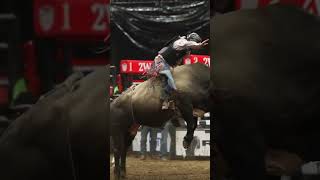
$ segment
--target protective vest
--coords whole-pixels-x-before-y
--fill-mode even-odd
[[[181,38],[179,37],[175,37],[168,43],[167,43],[166,47],[163,48],[157,53],[161,55],[170,66],[172,66],[176,65],[178,60],[185,56],[188,52],[188,49],[182,50],[175,50],[173,47],[173,43],[177,40]]]

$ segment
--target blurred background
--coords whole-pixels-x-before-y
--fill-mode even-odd
[[[13,119],[36,101],[40,95],[45,93],[52,89],[56,84],[62,81],[75,70],[79,70],[85,73],[88,73],[98,66],[103,66],[107,64],[109,60],[110,47],[109,8],[109,0],[25,0],[21,1],[15,0],[2,0],[0,6],[0,117],[0,121],[5,123],[8,120]]]

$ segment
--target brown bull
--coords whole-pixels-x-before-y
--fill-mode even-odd
[[[135,89],[129,90],[113,101],[110,108],[111,119],[110,120],[111,134],[114,146],[115,160],[115,173],[116,179],[126,176],[125,175],[126,152],[134,137],[133,133],[129,132],[131,127],[137,124],[146,125],[152,127],[161,127],[167,121],[173,118],[179,112],[187,124],[187,133],[184,139],[184,147],[187,148],[190,144],[193,138],[194,131],[197,125],[196,121],[193,118],[193,109],[195,108],[207,110],[210,84],[210,77],[209,68],[202,64],[197,64],[177,66],[172,72],[178,91],[178,92],[174,94],[177,110],[170,109],[166,110],[161,110],[162,103],[160,100],[160,94],[163,88],[163,83],[159,77],[155,79],[150,79],[138,85]]]

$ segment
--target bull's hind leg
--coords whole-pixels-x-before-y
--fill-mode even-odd
[[[214,134],[215,140],[223,156],[227,162],[230,168],[232,176],[237,180],[265,180],[266,176],[264,159],[265,155],[264,139],[261,135],[260,129],[257,123],[258,111],[245,100],[239,97],[238,98],[234,97],[233,99],[224,102],[215,108],[215,114]]]
[[[123,137],[123,141],[120,142],[123,142],[121,152],[121,162],[120,177],[122,178],[126,178],[126,157],[128,149],[132,143],[133,140],[135,136],[131,135],[129,132]]]
[[[113,137],[114,156],[115,161],[114,172],[114,179],[116,180],[120,180],[120,136],[113,136],[112,139]]]
[[[127,135],[123,134],[119,137],[121,138],[120,143],[121,143],[120,148],[121,146],[120,153],[120,175],[121,179],[127,178],[126,177],[126,161],[127,145]]]

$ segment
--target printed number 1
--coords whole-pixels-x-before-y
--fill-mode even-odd
[[[70,25],[70,6],[67,2],[63,4],[64,20],[63,26],[62,29],[65,30],[70,30],[71,26]]]

